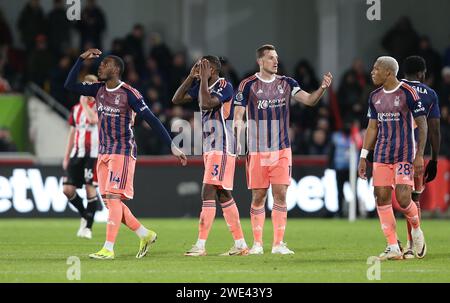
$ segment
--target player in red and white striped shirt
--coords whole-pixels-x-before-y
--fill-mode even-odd
[[[63,190],[69,201],[78,211],[81,217],[80,227],[77,234],[78,237],[92,239],[92,227],[96,210],[99,203],[96,188],[96,165],[98,154],[98,129],[97,125],[98,121],[95,98],[91,97],[80,96],[80,102],[73,107],[69,119],[70,128],[68,141],[65,155],[63,163],[63,167],[66,173]],[[88,203],[85,209],[82,198],[76,193],[76,188],[82,188],[84,184],[85,186]],[[85,82],[97,82],[97,77],[93,75],[87,75],[84,79]]]

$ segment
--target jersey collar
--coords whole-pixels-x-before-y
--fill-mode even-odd
[[[403,79],[400,81],[407,81],[408,82],[420,84],[422,82],[418,81],[414,80],[415,81],[411,80]]]
[[[265,83],[273,83],[271,82],[275,81],[276,77],[276,74],[274,74],[272,79],[270,80],[266,80],[262,79],[259,75],[259,73],[255,73],[255,76],[260,80]]]
[[[384,93],[392,93],[396,91],[400,88],[403,83],[404,82],[400,81],[399,85],[395,88],[392,90],[388,91],[383,88]]]
[[[224,80],[224,78],[218,78],[209,88],[208,86],[208,90],[211,90],[220,80]]]
[[[106,91],[109,92],[113,92],[119,89],[124,83],[122,80],[119,85],[112,89],[108,89],[106,86],[106,83],[105,85]]]

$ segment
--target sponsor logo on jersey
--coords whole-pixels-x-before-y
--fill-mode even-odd
[[[398,113],[393,113],[390,112],[386,113],[378,113],[378,121],[382,122],[399,121],[400,119],[401,114],[397,112]]]
[[[120,113],[120,109],[111,107],[109,106],[100,104],[97,110],[102,113],[102,112],[111,113]]]
[[[418,101],[415,106],[416,107],[414,111],[414,113],[425,112],[425,108],[422,103],[421,101]]]
[[[271,108],[284,106],[286,102],[284,101],[287,99],[283,98],[280,98],[282,99],[264,100],[258,100],[258,109],[266,109]]]

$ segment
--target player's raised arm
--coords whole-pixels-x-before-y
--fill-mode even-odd
[[[67,90],[86,96],[90,96],[95,97],[99,88],[100,88],[100,83],[89,83],[85,82],[79,83],[78,78],[82,64],[84,60],[89,59],[97,58],[101,55],[101,51],[97,49],[89,49],[89,50],[80,55],[80,56],[71,70],[65,82],[64,86]]]
[[[211,71],[211,67],[208,60],[204,59],[200,62],[200,77],[199,100],[199,105],[202,110],[210,110],[220,105],[222,103],[217,96],[211,95],[208,88],[209,84],[209,80],[211,76],[212,72]]]
[[[306,91],[302,90],[295,94],[294,97],[295,100],[304,104],[308,106],[315,106],[322,97],[327,89],[331,85],[332,81],[332,74],[329,72],[323,76],[323,80],[321,86],[315,91],[311,93],[307,93]]]
[[[193,99],[189,94],[188,92],[192,85],[194,81],[194,80],[199,78],[199,62],[196,62],[192,68],[189,75],[188,76],[183,82],[177,90],[174,95],[172,99],[172,103],[177,104],[177,105],[191,102]]]
[[[128,102],[131,108],[135,111],[137,115],[148,123],[156,132],[164,142],[164,143],[170,147],[173,155],[180,159],[183,166],[187,165],[187,159],[185,154],[177,147],[173,144],[172,139],[166,129],[158,118],[153,114],[145,103],[143,99],[138,99],[132,92],[128,92]]]

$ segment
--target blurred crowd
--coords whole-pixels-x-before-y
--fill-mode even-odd
[[[194,113],[199,111],[198,104],[188,104],[182,107],[172,105],[171,98],[178,87],[188,74],[192,63],[185,50],[174,51],[166,44],[159,33],[147,31],[143,25],[137,23],[125,37],[116,37],[110,46],[102,46],[102,39],[107,26],[105,14],[94,0],[88,0],[82,11],[81,20],[72,22],[66,19],[65,0],[55,0],[51,12],[45,14],[38,0],[30,0],[23,9],[16,24],[8,24],[0,9],[0,93],[15,91],[22,92],[27,82],[35,82],[68,109],[78,102],[78,97],[67,92],[63,86],[65,80],[72,65],[82,50],[94,47],[105,50],[105,55],[112,54],[122,57],[127,65],[123,80],[142,92],[148,105],[155,115],[170,129],[172,122],[178,119],[193,121]],[[368,95],[374,88],[371,82],[370,71],[361,59],[355,59],[351,67],[345,71],[340,79],[336,79],[333,88],[317,107],[309,108],[299,104],[291,104],[291,124],[290,135],[294,154],[319,155],[330,155],[336,148],[332,145],[337,134],[349,136],[352,129],[363,129],[367,124],[366,116]],[[450,46],[442,53],[434,49],[430,38],[417,32],[408,18],[403,17],[385,34],[381,42],[386,53],[394,57],[401,63],[407,56],[415,54],[424,57],[428,65],[427,84],[437,91],[440,98],[443,142],[449,142],[450,132]],[[280,63],[279,73],[291,76],[299,82],[302,89],[310,92],[318,88],[321,78],[307,60],[300,59],[293,69]],[[164,154],[169,152],[146,123],[137,120],[135,128],[140,154]],[[226,58],[222,58],[223,67],[222,74],[237,88],[241,79],[255,72],[257,68],[240,75]],[[80,79],[90,73],[96,73],[98,61],[86,61],[80,74]],[[17,26],[23,49],[19,49],[14,47],[11,26]],[[442,143],[442,153],[450,157],[450,147]],[[72,45],[72,34],[78,35],[79,45]]]

